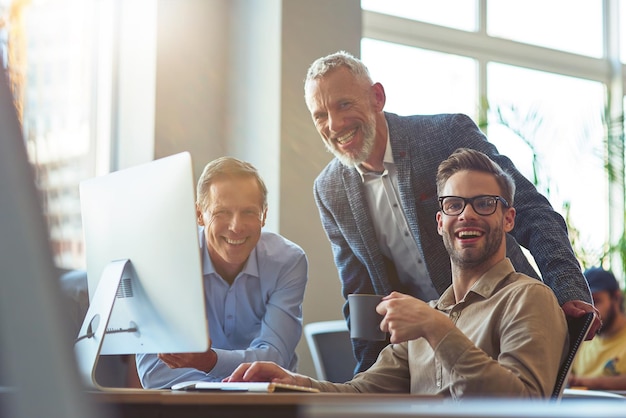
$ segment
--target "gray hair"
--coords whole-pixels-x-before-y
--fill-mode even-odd
[[[341,67],[345,67],[354,75],[358,78],[365,80],[372,84],[372,80],[368,69],[361,60],[357,58],[345,51],[338,51],[338,52],[319,58],[312,63],[308,69],[304,84],[305,94],[308,86],[311,81],[321,78],[334,69]]]

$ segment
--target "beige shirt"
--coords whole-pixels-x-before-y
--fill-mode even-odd
[[[379,392],[439,395],[456,398],[467,397],[509,397],[530,398],[549,397],[552,392],[559,367],[567,352],[567,324],[563,313],[551,289],[539,281],[514,271],[509,259],[504,259],[480,278],[469,291],[464,301],[455,304],[452,288],[448,288],[438,301],[431,301],[430,305],[444,313],[455,323],[456,327],[448,333],[434,350],[423,338],[399,344],[391,344],[382,351],[374,365],[368,370],[355,376],[353,380],[344,384],[312,381],[312,386],[328,392]]]

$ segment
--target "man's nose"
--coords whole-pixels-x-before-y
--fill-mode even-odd
[[[229,224],[229,228],[231,231],[235,231],[235,232],[241,229],[242,225],[244,224],[244,220],[242,216],[243,215],[238,212],[236,212],[232,214]]]
[[[479,216],[475,210],[474,209],[473,204],[472,204],[468,202],[465,206],[463,210],[458,216],[460,219],[467,218],[474,218]]]
[[[328,127],[331,133],[341,132],[342,128],[342,119],[340,116],[337,112],[329,112],[328,115],[327,124],[328,122]]]

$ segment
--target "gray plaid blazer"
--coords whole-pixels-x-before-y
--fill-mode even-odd
[[[592,301],[589,289],[570,245],[565,222],[549,203],[517,169],[508,158],[500,154],[468,116],[459,114],[400,116],[385,112],[394,161],[397,167],[399,192],[406,218],[435,288],[441,294],[451,283],[450,260],[436,226],[435,214],[439,210],[435,180],[438,165],[459,147],[474,148],[488,155],[513,176],[516,183],[515,206],[517,211],[515,227],[507,238],[507,254],[517,271],[536,278],[540,278],[520,249],[520,245],[530,250],[541,272],[544,282],[553,289],[561,305],[570,300]],[[356,169],[342,165],[337,159],[333,159],[323,170],[314,182],[314,195],[322,223],[330,242],[344,297],[352,293],[375,293],[385,295],[394,290],[402,291],[393,263],[383,255],[379,249],[361,178]],[[353,346],[357,363],[356,372],[366,370],[374,362],[385,343],[353,340]],[[347,302],[344,306],[344,314],[349,324],[349,312]]]

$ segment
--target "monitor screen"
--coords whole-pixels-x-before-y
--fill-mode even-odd
[[[208,325],[206,317],[198,230],[196,220],[193,169],[190,154],[185,152],[82,182],[80,186],[81,211],[83,223],[90,306],[76,344],[92,336],[96,327],[108,319],[98,354],[127,354],[173,352],[202,352],[208,349]],[[77,349],[78,358],[87,356]]]

